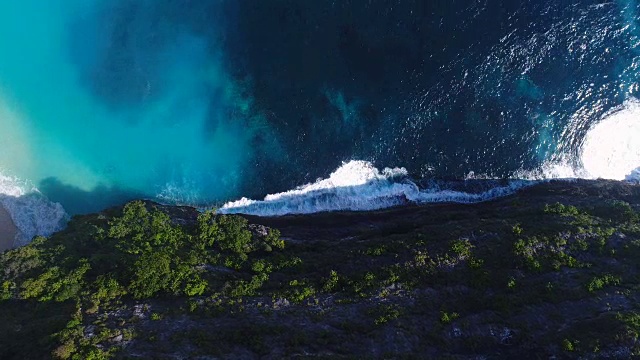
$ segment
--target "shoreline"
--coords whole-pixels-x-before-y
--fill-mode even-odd
[[[0,252],[10,249],[14,247],[14,242],[15,238],[19,231],[8,212],[4,207],[5,206],[0,205]]]

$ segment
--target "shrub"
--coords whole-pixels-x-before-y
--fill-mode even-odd
[[[544,211],[545,213],[561,215],[566,216],[576,216],[582,213],[574,206],[570,205],[565,205],[560,203],[556,203],[552,205],[546,205]]]
[[[451,249],[454,254],[460,259],[466,259],[470,257],[471,255],[471,251],[474,246],[472,245],[468,239],[459,239],[452,242]]]
[[[517,236],[520,236],[523,232],[523,227],[522,229],[521,224],[515,224],[512,229],[512,233]]]
[[[195,238],[197,239],[195,247],[200,250],[204,250],[213,246],[217,239],[220,231],[218,227],[217,223],[214,222],[215,216],[215,211],[206,211],[208,212],[201,213],[198,217],[198,236]]]
[[[252,237],[252,235],[247,226],[248,223],[246,219],[238,216],[224,215],[217,217],[213,225],[218,227],[217,240],[219,246],[222,251],[230,251],[236,254],[246,254],[252,250],[250,246]]]
[[[614,285],[619,285],[621,281],[619,277],[616,277],[610,274],[606,274],[602,276],[597,276],[592,279],[587,285],[587,291],[592,292],[603,289],[605,286]]]
[[[125,205],[122,216],[114,219],[110,222],[109,236],[115,239],[121,240],[118,244],[118,248],[125,253],[139,255],[145,252],[155,251],[159,248],[163,248],[167,251],[172,252],[176,251],[178,247],[184,244],[189,238],[182,230],[179,226],[172,226],[170,217],[166,214],[158,210],[148,211],[144,202],[140,201],[135,201]]]
[[[322,289],[326,292],[330,292],[334,290],[337,287],[339,279],[338,273],[334,270],[330,270],[330,276],[325,283]]]
[[[270,229],[266,237],[265,238],[265,242],[269,245],[276,248],[281,250],[285,248],[285,241],[280,238],[281,234],[279,230],[275,229]]]
[[[150,297],[162,290],[167,289],[171,276],[171,259],[168,254],[161,252],[150,252],[142,255],[135,263],[134,278],[130,285],[129,289],[135,298],[145,298]]]
[[[13,292],[16,286],[15,282],[9,281],[4,281],[0,287],[0,301],[8,300],[13,297]]]
[[[296,303],[300,303],[312,296],[315,295],[316,291],[314,287],[308,284],[306,281],[292,280],[289,284],[291,288],[286,293],[286,297],[292,301]]]
[[[444,324],[448,324],[457,319],[460,317],[458,313],[454,312],[450,313],[442,311],[444,312],[441,312],[440,322]]]
[[[187,296],[198,296],[204,294],[205,291],[208,285],[207,281],[201,278],[197,274],[191,279],[189,279],[185,287],[184,292]]]
[[[256,295],[257,292],[268,279],[269,277],[268,275],[263,273],[264,274],[253,275],[250,281],[246,281],[242,280],[236,283],[234,288],[231,290],[230,295],[233,297],[252,296]]]
[[[564,339],[562,345],[563,350],[566,351],[571,352],[575,350],[574,344],[569,340],[568,339]]]
[[[387,323],[398,318],[401,314],[399,306],[394,304],[381,304],[370,311],[370,314],[375,316],[374,323],[377,325],[382,325]]]
[[[54,300],[60,302],[64,301],[76,296],[80,291],[84,282],[84,275],[91,268],[86,259],[81,259],[78,267],[66,273],[57,266],[51,267],[38,276],[33,278],[29,278],[23,282],[21,296],[26,299],[33,298],[37,298],[41,301],[47,301]]]

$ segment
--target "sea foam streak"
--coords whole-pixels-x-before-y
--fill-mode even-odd
[[[48,236],[62,228],[66,223],[68,216],[63,208],[60,204],[51,202],[36,189],[31,186],[27,183],[18,179],[0,174],[0,205],[4,207],[9,213],[14,223],[19,231],[14,241],[14,246],[19,246],[26,245],[36,235]]]
[[[239,213],[263,216],[279,216],[289,214],[304,214],[320,212],[344,210],[357,211],[374,210],[411,203],[446,202],[472,203],[510,194],[530,183],[525,181],[510,181],[504,186],[499,186],[480,193],[471,193],[449,190],[442,190],[438,187],[422,189],[409,179],[405,168],[386,168],[380,171],[367,161],[353,160],[342,165],[326,179],[322,179],[286,192],[266,196],[262,202],[245,198],[225,204],[218,213]]]

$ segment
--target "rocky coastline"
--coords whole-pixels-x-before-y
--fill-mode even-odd
[[[268,218],[201,214],[192,208],[165,206],[148,202],[135,202],[96,214],[74,217],[64,231],[0,255],[0,318],[0,358],[214,358],[249,359],[316,358],[628,358],[640,354],[640,201],[640,186],[620,182],[578,180],[545,182],[504,198],[477,204],[452,204],[412,205],[372,212],[341,212]]]

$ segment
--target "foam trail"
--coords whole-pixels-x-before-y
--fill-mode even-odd
[[[531,183],[524,181],[511,181],[505,186],[501,186],[479,193],[469,193],[461,191],[443,190],[437,187],[422,189],[409,179],[405,168],[386,168],[381,171],[374,167],[370,162],[355,160],[343,164],[326,179],[322,179],[286,192],[268,195],[263,201],[259,201],[243,198],[237,201],[227,203],[217,212],[222,213],[238,213],[265,216],[280,216],[288,214],[303,214],[332,211],[363,211],[374,210],[412,203],[443,202],[473,203],[511,194],[517,190]]]
[[[35,236],[49,236],[55,232],[63,228],[68,219],[68,215],[60,204],[51,202],[35,188],[31,186],[26,182],[13,177],[5,176],[0,173],[0,206],[3,206],[8,212],[19,231],[14,240],[14,247],[25,245]]]

